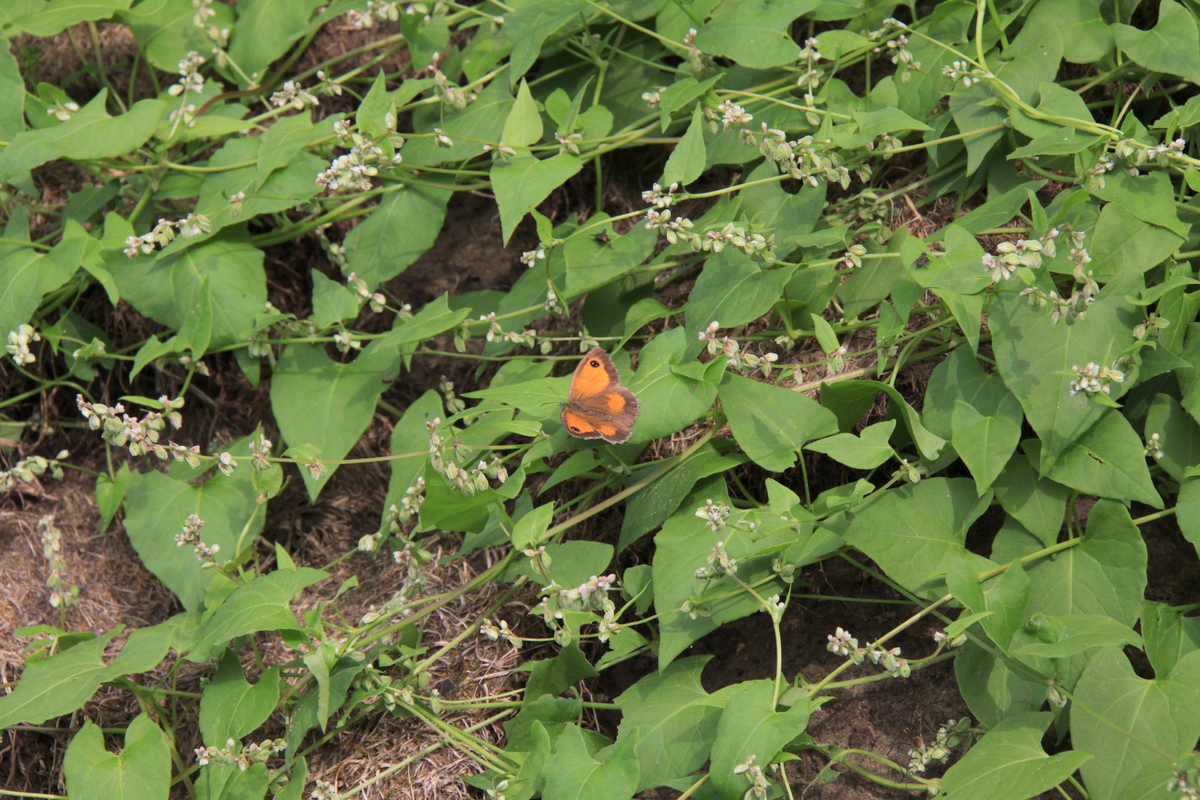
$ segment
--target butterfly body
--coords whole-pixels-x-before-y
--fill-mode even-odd
[[[620,385],[619,372],[609,356],[601,348],[597,347],[589,351],[580,362],[572,377],[568,394],[568,402],[561,404],[561,422],[570,435],[583,439],[602,439],[610,443],[619,444],[629,440],[632,427],[639,413],[639,402],[630,390]]]

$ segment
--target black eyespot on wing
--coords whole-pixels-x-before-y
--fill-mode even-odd
[[[593,368],[598,368],[602,366],[598,360],[593,359],[589,362],[589,366]]]

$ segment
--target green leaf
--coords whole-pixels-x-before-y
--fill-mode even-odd
[[[322,0],[254,0],[248,3],[239,3],[238,8],[239,19],[233,29],[229,45],[229,57],[245,75],[262,74],[267,66],[286,53],[292,43],[301,37],[309,28],[309,22],[314,10],[321,4]]]
[[[635,751],[642,766],[637,792],[659,786],[670,780],[692,774],[708,760],[710,748],[715,738],[722,702],[704,690],[700,680],[702,669],[712,656],[698,656],[673,662],[660,672],[645,676],[613,700],[623,711],[617,740],[633,739]]]
[[[345,285],[327,277],[322,273],[315,269],[310,272],[313,286],[312,296],[313,310],[313,321],[319,329],[324,329],[344,320],[356,318],[360,308],[359,296]]]
[[[373,417],[378,399],[387,386],[384,379],[387,373],[395,370],[399,358],[381,350],[380,340],[369,346],[353,363],[341,364],[332,361],[320,345],[290,345],[281,356],[274,370],[270,394],[272,406],[281,434],[289,446],[308,444],[316,448],[322,461],[336,461],[344,458],[365,430]],[[327,464],[325,476],[314,478],[305,468],[300,471],[313,501],[337,468],[338,464]]]
[[[630,497],[627,503],[618,546],[618,553],[642,536],[658,527],[674,513],[699,480],[725,472],[745,462],[745,456],[736,453],[720,454],[710,442],[695,453],[681,465],[673,469],[646,488]],[[656,465],[634,473],[627,481],[628,485],[634,485],[658,467]]]
[[[759,263],[737,250],[727,248],[720,253],[708,259],[690,294],[684,310],[690,340],[706,329],[711,322],[719,321],[720,327],[729,328],[752,321],[766,314],[780,297],[794,270],[791,266],[764,270]]]
[[[989,505],[991,495],[978,496],[971,481],[960,478],[932,478],[913,484],[904,485],[880,495],[878,500],[863,507],[849,522],[830,529],[856,548],[870,557],[893,579],[910,590],[923,596],[933,596],[950,568],[961,560],[977,573],[992,567],[988,560],[967,550],[964,545],[967,529]]]
[[[101,658],[108,644],[122,629],[118,628],[46,658],[27,661],[18,686],[9,694],[0,698],[0,728],[7,728],[20,723],[40,725],[47,720],[76,710],[91,698],[102,682],[117,677]]]
[[[385,72],[380,69],[368,92],[360,104],[355,116],[355,121],[363,134],[373,138],[386,136],[389,132],[388,117],[395,113],[395,103],[393,97],[387,92]]]
[[[772,680],[755,680],[737,684],[723,692],[725,705],[717,726],[716,738],[712,748],[711,766],[709,774],[714,785],[724,797],[740,797],[748,785],[744,777],[734,773],[734,768],[754,754],[758,766],[766,771],[766,767],[786,744],[804,732],[813,706],[808,698],[802,697],[785,712],[775,711],[775,686]]]
[[[308,142],[320,138],[326,130],[312,123],[310,110],[306,110],[296,114],[279,118],[273,123],[261,137],[255,180],[259,185],[263,184],[273,173],[288,166]]]
[[[543,800],[629,800],[638,785],[639,767],[633,739],[623,740],[592,754],[581,730],[577,725],[568,725],[557,740],[554,753],[548,758],[543,770],[545,783],[542,795]]]
[[[441,128],[451,139],[452,147],[439,147],[434,137],[415,139],[406,143],[403,149],[404,164],[415,166],[432,166],[444,163],[460,163],[482,153],[485,143],[498,143],[506,117],[514,100],[505,81],[493,81],[480,93],[478,98],[464,109],[443,116],[441,104],[425,107],[424,116],[419,107],[414,113],[414,129],[427,130],[435,126]],[[511,35],[513,14],[506,17],[505,27]]]
[[[224,601],[198,631],[198,638],[187,655],[188,660],[202,662],[211,657],[214,649],[239,636],[266,630],[299,630],[303,629],[288,604],[301,590],[328,577],[328,573],[310,568],[299,568],[292,570],[279,570],[256,578],[236,588]]]
[[[1146,654],[1152,665],[1157,678],[1167,678],[1181,658],[1200,649],[1200,618],[1183,616],[1166,604],[1145,600],[1141,614],[1141,625]]]
[[[1185,241],[1182,237],[1168,229],[1139,219],[1135,214],[1119,203],[1110,202],[1102,209],[1093,238],[1088,248],[1092,261],[1088,266],[1097,276],[1112,277],[1126,271],[1146,272],[1170,257]]]
[[[416,484],[428,461],[429,434],[427,423],[444,414],[441,396],[431,388],[408,406],[400,420],[394,425],[388,454],[395,456],[408,455],[408,458],[394,459],[389,462],[391,471],[386,498],[382,505],[381,533],[388,529],[390,522],[390,509],[394,506],[399,508],[408,489]]]
[[[981,626],[991,640],[1003,649],[1007,650],[1014,633],[1026,620],[1023,613],[1028,597],[1030,579],[1018,559],[1001,575],[981,584],[977,573],[963,561],[956,562],[947,573],[947,586],[951,593],[971,611],[984,616],[981,621]]]
[[[141,146],[153,135],[159,119],[167,109],[165,101],[150,99],[139,101],[128,112],[112,118],[105,109],[107,90],[103,89],[69,120],[49,128],[24,131],[16,134],[0,154],[0,182],[24,182],[29,171],[52,160],[65,157],[82,160],[107,158],[124,154]]]
[[[12,20],[13,27],[37,37],[48,37],[53,36],[80,22],[103,20],[129,7],[131,0],[52,0],[39,6],[43,6],[39,10],[19,16]]]
[[[96,488],[96,496],[97,506],[101,516],[101,534],[106,531],[116,513],[120,509],[129,485],[131,474],[128,462],[124,462],[115,472],[115,476],[110,478],[108,474],[103,473],[97,477]]]
[[[1056,26],[1062,34],[1064,58],[1072,63],[1085,64],[1096,62],[1111,52],[1114,45],[1113,30],[1101,13],[1101,5],[1095,0],[1049,0],[1035,4],[1024,25],[1033,27]]]
[[[1200,426],[1188,415],[1174,398],[1165,394],[1158,394],[1151,403],[1145,424],[1145,439],[1149,440],[1153,434],[1158,434],[1162,456],[1154,461],[1176,481],[1182,481],[1188,468],[1200,464]]]
[[[166,256],[127,258],[122,254],[110,254],[113,275],[124,298],[143,314],[175,330],[181,330],[207,301],[212,313],[211,348],[219,348],[247,339],[253,329],[255,316],[261,313],[267,298],[263,251],[247,243],[217,239]]]
[[[576,236],[567,240],[562,249],[566,262],[566,275],[564,291],[567,298],[575,298],[620,278],[637,268],[653,251],[658,239],[657,232],[638,225],[622,236],[613,235],[611,230],[600,229],[611,237],[607,245],[598,244],[591,236]],[[606,220],[609,215],[598,213],[587,220],[588,226]]]
[[[1127,503],[1134,501],[1145,503],[1155,508],[1163,508],[1163,499],[1155,488],[1147,466],[1142,441],[1122,414],[1116,408],[1107,412],[1096,424],[1065,449],[1059,459],[1046,473],[1046,477],[1080,492],[1123,501]]]
[[[840,463],[855,469],[874,469],[894,456],[894,451],[888,441],[896,425],[895,419],[867,426],[858,437],[847,432],[806,444],[805,449],[816,452],[825,453]]]
[[[794,465],[804,444],[813,440],[836,432],[836,416],[800,392],[770,385],[732,374],[726,374],[719,390],[720,400],[735,439],[749,457],[763,468],[773,472],[782,472]]]
[[[0,97],[3,101],[0,105],[0,140],[9,141],[18,133],[24,130],[26,126],[24,118],[26,94],[24,82],[15,56],[9,50],[0,50]]]
[[[1164,787],[1171,777],[1173,761],[1192,750],[1200,733],[1200,653],[1193,652],[1180,659],[1170,677],[1148,680],[1138,677],[1122,651],[1115,648],[1100,651],[1090,660],[1076,688],[1077,702],[1090,710],[1091,714],[1072,714],[1072,743],[1080,750],[1103,755],[1083,765],[1082,775],[1090,796],[1096,800],[1112,800],[1129,796],[1125,792],[1130,783],[1145,770],[1154,770]]]
[[[520,154],[507,160],[497,160],[492,166],[491,177],[501,218],[503,241],[507,243],[517,225],[525,215],[581,169],[582,163],[577,157],[563,153],[542,161],[530,155]]]
[[[230,476],[216,475],[202,484],[193,484],[187,480],[195,474],[184,468],[174,474],[166,475],[155,471],[131,474],[126,495],[125,527],[131,543],[145,566],[177,596],[185,608],[195,611],[201,607],[213,573],[204,569],[191,548],[164,546],[164,537],[180,530],[189,515],[195,514],[205,521],[202,537],[205,544],[219,546],[218,562],[223,563],[236,557],[241,548],[252,542],[262,528],[263,517],[252,482],[249,465],[245,464]],[[247,451],[235,448],[239,454]]]
[[[1034,615],[1026,625],[1026,632],[1037,637],[1038,641],[1027,642],[1013,649],[1012,653],[1017,657],[1066,658],[1100,647],[1122,647],[1129,644],[1142,648],[1142,639],[1137,633],[1107,616],[1095,614],[1076,614],[1065,616],[1050,617],[1039,613]]]
[[[703,173],[707,159],[704,140],[705,123],[700,106],[697,106],[687,131],[672,151],[665,166],[660,182],[663,187],[677,183],[681,186],[686,186],[693,182]]]
[[[1060,484],[1039,476],[1024,453],[1016,452],[995,480],[992,487],[1003,509],[1046,546],[1050,546],[1057,540],[1062,528],[1069,490]]]
[[[444,221],[450,191],[425,185],[412,185],[390,192],[368,218],[353,229],[346,237],[347,268],[365,281],[372,289],[400,274],[433,245]]]
[[[1106,411],[1105,407],[1089,402],[1081,404],[1070,397],[1070,384],[1077,377],[1071,367],[1094,363],[1109,366],[1133,342],[1131,330],[1142,319],[1123,298],[1130,283],[1129,279],[1108,284],[1087,312],[1087,316],[1073,325],[1053,324],[1048,309],[1035,309],[1014,292],[996,296],[989,308],[989,323],[994,335],[993,343],[998,371],[1007,387],[1021,402],[1026,417],[1043,444],[1037,467],[1044,475],[1067,447],[1088,430]],[[1113,399],[1120,396],[1122,385],[1113,385]]]
[[[903,268],[899,258],[885,253],[885,247],[870,239],[863,243],[869,254],[875,257],[863,261],[863,267],[855,269],[836,291],[843,304],[844,313],[848,317],[854,317],[878,304],[891,293],[896,280]]]
[[[143,0],[130,10],[119,15],[129,25],[139,45],[145,48],[146,59],[160,70],[172,72],[176,70],[178,63],[190,51],[204,52],[206,48],[211,49],[212,43],[206,33],[206,28],[194,25],[192,21],[196,11],[190,0]],[[232,29],[234,21],[234,10],[225,4],[215,3],[208,7],[216,13],[205,22],[219,29]]]
[[[1200,554],[1200,478],[1186,478],[1181,484],[1177,502],[1177,520],[1184,538],[1191,542]]]
[[[1175,202],[1174,188],[1168,175],[1164,173],[1154,172],[1133,176],[1125,171],[1118,171],[1106,178],[1104,185],[1093,192],[1094,196],[1106,201],[1119,203],[1121,208],[1144,222],[1167,229],[1180,236],[1187,237],[1191,226],[1181,220]],[[1082,105],[1082,101],[1076,93],[1060,88]],[[1185,276],[1176,274],[1171,282],[1159,285],[1165,288]]]
[[[754,232],[774,234],[777,248],[782,252],[792,245],[796,239],[811,232],[820,218],[824,208],[827,188],[823,183],[816,188],[804,183],[796,193],[785,192],[778,180],[751,186],[753,182],[778,175],[778,168],[766,160],[746,176],[745,183],[738,193],[740,204],[739,220],[749,224]],[[806,270],[802,270],[795,275],[802,275]]]
[[[988,490],[1009,461],[1019,442],[1023,417],[1018,400],[1012,394],[1007,394],[994,415],[983,415],[971,405],[961,400],[956,401],[952,417],[953,445],[970,470],[980,496]]]
[[[266,670],[254,685],[247,682],[236,653],[227,649],[222,656],[216,672],[209,683],[205,685],[200,703],[199,725],[203,741],[207,746],[224,747],[227,740],[231,738],[239,741],[263,724],[275,709],[279,699],[281,684],[279,667]]]
[[[525,148],[540,141],[542,137],[543,125],[536,101],[533,98],[526,81],[521,80],[516,99],[505,121],[500,140],[507,145],[514,148]]]
[[[1024,712],[1035,711],[1043,706],[1046,700],[1045,680],[1031,675],[1029,681],[1010,670],[1002,659],[979,644],[969,641],[957,651],[954,667],[959,689],[971,712],[983,725],[993,727],[1004,719]]]
[[[1148,70],[1182,76],[1192,82],[1200,82],[1200,32],[1193,16],[1184,6],[1171,0],[1163,0],[1159,5],[1158,22],[1152,30],[1144,31],[1119,23],[1112,25],[1115,44],[1135,62]]]
[[[746,0],[742,2],[723,2],[713,15],[699,30],[695,38],[696,46],[706,54],[729,57],[742,66],[754,69],[766,69],[796,62],[800,48],[789,34],[790,23],[799,16],[817,7],[819,3],[814,0]]]
[[[510,538],[515,549],[522,550],[536,544],[546,532],[553,518],[555,509],[554,503],[547,503],[536,508],[523,516],[514,527]]]
[[[847,430],[858,422],[880,392],[886,393],[890,399],[888,416],[901,418],[923,457],[931,461],[937,459],[946,444],[945,440],[926,429],[921,423],[920,416],[893,386],[877,381],[858,380],[823,383],[821,389],[822,405],[836,414],[840,428]]]
[[[77,221],[67,221],[63,238],[49,253],[43,255],[31,247],[10,246],[6,252],[0,250],[0,335],[7,336],[8,332],[17,330],[20,325],[31,321],[41,302],[43,295],[60,287],[72,277],[78,268],[90,238]],[[6,227],[6,238],[15,238],[9,228],[15,232],[19,225],[11,224]],[[9,223],[18,222],[15,217]]]
[[[950,96],[950,112],[959,133],[963,135],[968,157],[966,172],[969,176],[976,172],[992,148],[1005,134],[1004,124],[1008,115],[1002,105],[998,105],[994,90],[986,83],[979,83],[965,90],[952,92]]]
[[[171,756],[167,738],[147,713],[140,713],[129,725],[124,735],[125,745],[118,755],[106,749],[101,728],[87,720],[84,726],[72,739],[64,759],[63,770],[69,796],[74,800],[149,800],[168,797],[171,780]]]
[[[579,13],[589,7],[579,0],[561,0],[553,3],[526,2],[514,6],[515,10],[505,15],[504,31],[513,47],[509,68],[511,85],[515,86],[537,59],[542,49],[542,44],[550,35],[567,27],[569,23],[581,21]]]
[[[625,383],[640,400],[642,415],[633,427],[632,442],[644,442],[672,434],[691,424],[711,408],[718,388],[714,380],[707,377],[712,372],[705,370],[705,381],[680,373],[677,367],[685,363],[688,344],[685,329],[677,327],[651,340],[639,353],[639,371]]]
[[[986,733],[942,778],[940,798],[981,800],[985,798],[1032,798],[1066,781],[1083,764],[1093,758],[1092,753],[1073,751],[1061,752],[1049,757],[1042,748],[1041,741],[1054,716],[1047,712],[1027,712],[1003,720]]]

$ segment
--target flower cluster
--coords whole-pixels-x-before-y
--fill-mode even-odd
[[[361,298],[370,304],[372,312],[379,313],[386,308],[386,298],[383,294],[378,292],[372,293],[366,281],[358,277],[355,272],[351,272],[346,279],[347,286]],[[405,304],[400,313],[402,320],[407,313],[407,319],[412,319],[411,305]]]
[[[423,477],[418,477],[416,483],[406,489],[399,507],[394,504],[388,508],[387,522],[390,533],[397,534],[402,532],[402,527],[411,523],[418,517],[421,504],[425,501],[425,482]]]
[[[1146,146],[1132,139],[1125,139],[1114,145],[1115,154],[1130,164],[1130,174],[1135,177],[1140,174],[1139,166],[1168,166],[1175,164],[1181,167],[1191,164],[1183,156],[1183,152],[1186,148],[1186,142],[1182,139],[1177,139],[1171,142],[1153,146]]]
[[[534,347],[537,342],[537,335],[536,331],[526,329],[519,332],[515,331],[505,331],[496,318],[495,312],[479,316],[479,322],[485,322],[489,324],[488,331],[483,335],[487,342],[503,341],[526,347]],[[551,283],[549,291],[554,292],[553,287]],[[555,301],[557,301],[557,295],[553,294]],[[548,298],[547,304],[551,303]]]
[[[847,249],[840,262],[845,269],[862,268],[862,256],[867,255],[867,248],[861,244],[854,244]]]
[[[34,456],[20,460],[10,468],[6,470],[0,470],[0,492],[6,491],[12,488],[18,480],[28,483],[33,482],[35,476],[43,475],[49,470],[52,477],[59,480],[63,478],[63,470],[59,462],[69,457],[68,450],[61,450],[54,459],[47,459],[41,456]]]
[[[273,93],[270,98],[270,103],[277,108],[283,108],[290,106],[297,110],[303,110],[308,107],[319,105],[320,100],[294,81],[288,80],[283,85],[282,89]]]
[[[1161,439],[1160,434],[1156,432],[1151,434],[1148,438],[1144,447],[1144,452],[1146,456],[1154,458],[1156,460],[1160,459],[1164,456],[1161,446]]]
[[[729,100],[725,100],[717,106],[717,110],[722,113],[722,120],[723,128],[726,132],[732,127],[741,126],[745,126],[755,118],[750,114],[741,106],[736,104]]]
[[[651,190],[642,192],[642,197],[643,201],[657,209],[662,209],[670,207],[675,201],[675,194],[680,188],[678,183],[672,183],[664,193],[660,184],[653,182]]]
[[[140,254],[150,254],[160,247],[165,247],[176,238],[176,231],[186,239],[211,231],[213,225],[207,216],[193,212],[182,220],[170,220],[162,217],[151,231],[141,236],[130,236],[126,238],[124,252],[126,256],[131,258]],[[237,203],[231,203],[231,207]]]
[[[822,180],[838,184],[844,189],[850,186],[850,174],[848,168],[844,166],[842,158],[829,141],[818,144],[810,134],[795,140],[788,140],[785,131],[771,128],[762,122],[762,140],[757,142],[760,154],[775,163],[780,172],[814,187],[820,186]],[[743,138],[748,145],[755,144],[753,136],[747,131]]]
[[[377,144],[358,133],[351,133],[348,119],[333,123],[340,145],[350,147],[350,152],[337,157],[326,170],[317,176],[316,183],[323,189],[334,191],[345,186],[357,191],[369,191],[372,185],[370,180],[378,174],[381,168],[386,169],[402,164],[402,157],[399,151],[405,141],[395,132],[396,120],[394,113],[388,113],[385,120],[389,133],[388,138],[395,151],[390,157]]]
[[[475,93],[467,92],[451,82],[441,71],[437,70],[434,75],[436,96],[447,106],[452,110],[463,110],[478,97]]]
[[[185,403],[184,397],[173,400],[165,396],[160,396],[159,401],[163,406],[163,412],[148,410],[140,420],[127,414],[122,404],[110,406],[98,403],[88,403],[81,395],[77,395],[77,405],[91,430],[100,430],[105,441],[114,446],[123,447],[127,445],[131,456],[137,456],[152,453],[163,461],[172,455],[176,461],[183,461],[193,468],[198,468],[200,461],[199,446],[188,448],[172,443],[165,445],[159,444],[160,433],[169,422],[176,430],[182,426],[182,416],[178,411]],[[223,452],[222,457],[233,463],[229,454]],[[234,467],[228,466],[229,473]]]
[[[195,117],[195,105],[187,102],[187,94],[192,93],[201,93],[204,88],[205,79],[199,72],[200,67],[205,63],[205,59],[195,51],[190,51],[185,57],[178,62],[178,72],[182,78],[168,89],[168,95],[181,97],[180,106],[171,112],[169,118],[173,125],[172,132],[181,123],[188,127],[192,127],[196,124]]]
[[[1088,398],[1097,396],[1102,393],[1107,395],[1111,393],[1111,387],[1113,383],[1122,383],[1125,379],[1124,373],[1116,368],[1098,366],[1095,362],[1089,362],[1084,368],[1076,365],[1071,368],[1078,377],[1070,383],[1070,395],[1075,396],[1081,394]]]
[[[942,75],[955,82],[962,80],[964,88],[968,88],[974,84],[986,79],[994,78],[994,74],[980,68],[972,68],[966,61],[958,60],[942,68]]]
[[[1152,339],[1157,338],[1159,332],[1167,328],[1170,324],[1169,320],[1160,317],[1154,312],[1150,312],[1147,318],[1133,329],[1133,335],[1136,340],[1142,341],[1148,338]]]
[[[1173,768],[1172,776],[1167,785],[1167,791],[1172,792],[1178,791],[1187,800],[1197,800],[1200,796],[1200,753],[1193,751],[1176,762]]]
[[[608,594],[616,582],[616,574],[611,574],[606,576],[593,576],[588,580],[576,587],[558,590],[557,596],[559,608],[571,611],[595,611],[603,613],[615,613],[615,607]]]
[[[731,574],[737,574],[737,560],[729,555],[725,548],[725,542],[718,541],[706,558],[707,567],[698,568],[693,575],[698,579],[705,580]]]
[[[213,41],[219,48],[226,45],[230,37],[230,29],[226,28],[221,29],[207,23],[209,19],[216,16],[216,11],[211,8],[214,0],[193,0],[193,6],[196,10],[193,16],[193,25],[204,30],[209,39]],[[216,47],[213,52],[219,52]]]
[[[453,489],[472,496],[478,491],[484,491],[490,487],[489,477],[502,483],[508,479],[507,469],[498,457],[493,457],[490,462],[479,461],[476,467],[469,470],[459,466],[452,458],[466,459],[472,451],[462,441],[456,430],[451,427],[455,434],[449,442],[437,429],[442,423],[441,418],[436,418],[426,424],[430,439],[430,461],[435,470],[444,477]]]
[[[30,343],[41,341],[42,337],[33,327],[27,324],[21,324],[16,331],[9,331],[7,339],[6,351],[17,366],[23,366],[35,362],[37,357],[30,350]]]
[[[287,747],[286,739],[265,740],[257,744],[253,743],[243,748],[232,738],[227,740],[224,748],[210,747],[196,748],[197,763],[202,766],[210,764],[237,766],[240,771],[245,771],[255,764],[263,763],[283,752]]]
[[[828,635],[826,649],[837,655],[850,658],[854,664],[861,664],[868,660],[883,667],[893,677],[909,677],[911,670],[908,660],[899,657],[901,649],[896,647],[885,650],[878,646],[870,647],[859,647],[858,640],[839,626],[833,635]]]
[[[900,480],[905,480],[914,484],[920,481],[924,475],[928,474],[928,465],[921,463],[912,464],[906,459],[901,459],[899,468],[893,474],[893,478]]]
[[[1094,193],[1102,189],[1106,186],[1105,174],[1111,171],[1116,165],[1115,160],[1109,154],[1102,154],[1097,160],[1097,162],[1086,171],[1085,189],[1090,193]]]
[[[952,719],[938,729],[934,742],[927,746],[922,740],[918,747],[909,751],[910,761],[908,768],[910,773],[923,773],[928,764],[935,761],[944,764],[951,754],[951,750],[973,734],[970,719],[965,717],[956,721]]]
[[[367,7],[365,11],[350,10],[345,14],[351,27],[360,29],[373,27],[377,21],[398,21],[400,17],[400,9],[401,3],[397,0],[367,0]]]
[[[186,519],[180,533],[176,534],[175,539],[176,545],[180,547],[191,546],[203,568],[219,568],[215,558],[220,549],[219,544],[207,545],[200,539],[200,531],[206,522],[195,514],[191,514]]]
[[[545,245],[539,244],[537,248],[533,250],[523,252],[519,260],[528,267],[533,268],[538,260],[545,260],[547,251]]]
[[[742,800],[766,800],[770,784],[766,778],[761,767],[755,765],[756,754],[750,754],[745,761],[733,768],[733,774],[743,776],[751,786],[742,794]]]
[[[778,360],[778,355],[772,351],[761,356],[741,351],[740,344],[735,340],[727,336],[718,338],[716,334],[719,329],[719,322],[713,320],[706,329],[698,334],[698,339],[707,342],[706,349],[710,355],[724,355],[729,366],[735,369],[751,372],[757,370],[762,374],[764,378],[769,377],[774,365]]]
[[[521,649],[523,643],[520,637],[510,629],[507,621],[501,620],[498,627],[489,620],[485,619],[480,630],[490,641],[496,641],[500,638],[504,638],[515,651]]]
[[[908,39],[906,35],[901,35],[894,39],[886,42],[886,48],[890,61],[899,68],[903,70],[900,75],[901,83],[909,83],[912,77],[911,72],[921,69],[921,62],[915,60],[913,54],[907,49]],[[882,48],[875,47],[873,52],[880,53]]]
[[[695,516],[706,520],[706,525],[714,532],[718,532],[724,528],[727,524],[727,520],[730,514],[730,510],[728,506],[722,503],[714,503],[711,499],[707,499],[706,504],[695,512]]]
[[[49,115],[54,116],[61,121],[66,121],[72,118],[73,114],[80,110],[80,106],[76,103],[72,101],[63,101],[47,107],[46,112]]]
[[[66,561],[61,552],[61,532],[55,524],[54,516],[52,514],[41,517],[37,524],[37,530],[41,532],[41,539],[43,546],[43,554],[50,567],[50,573],[45,581],[51,590],[49,601],[53,608],[65,608],[78,602],[79,586],[68,583],[64,577],[67,565]]]

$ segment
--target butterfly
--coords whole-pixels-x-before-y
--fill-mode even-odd
[[[639,402],[630,390],[620,385],[619,373],[611,359],[600,347],[594,347],[586,354],[575,369],[568,392],[568,402],[561,404],[561,421],[569,434],[582,439],[600,438],[612,444],[620,444],[629,440],[632,427],[639,413]]]

